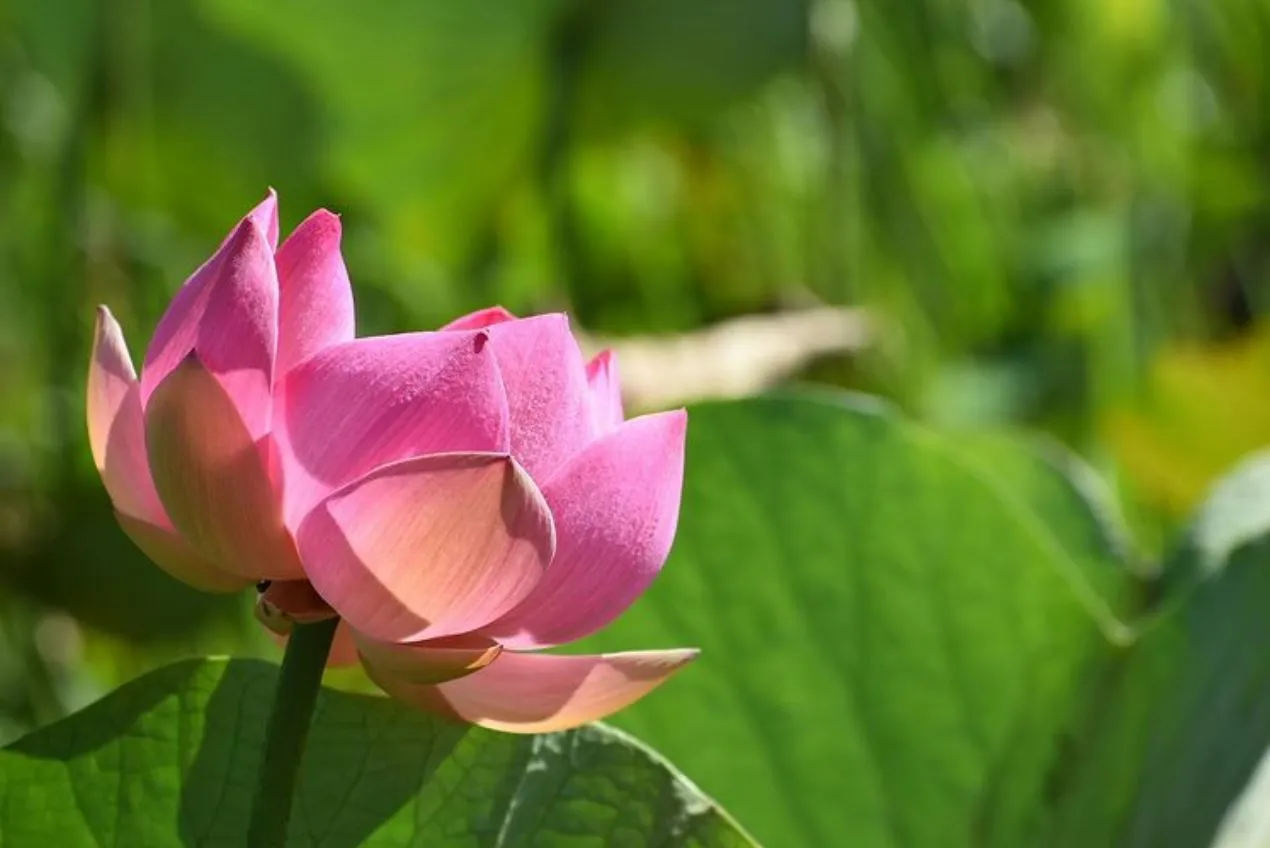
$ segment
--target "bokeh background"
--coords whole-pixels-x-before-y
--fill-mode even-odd
[[[1219,473],[1270,436],[1270,202],[1270,6],[1259,0],[550,0],[381,0],[371,5],[332,0],[8,0],[0,6],[0,740],[52,720],[167,659],[197,653],[274,653],[251,618],[250,598],[209,598],[184,589],[147,563],[116,527],[85,443],[82,394],[94,304],[111,305],[138,355],[172,292],[270,185],[280,193],[284,231],[320,204],[342,213],[361,334],[430,327],[494,301],[520,312],[566,309],[596,345],[615,339],[634,378],[628,403],[639,410],[799,379],[883,395],[917,419],[943,427],[1044,430],[1087,458],[1110,482],[1149,559]]]

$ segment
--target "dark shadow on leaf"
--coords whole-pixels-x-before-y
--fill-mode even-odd
[[[319,700],[293,813],[289,845],[359,846],[413,797],[469,730],[466,726],[442,723],[381,697],[351,694],[326,689]],[[276,665],[255,661],[231,662],[206,707],[202,740],[187,773],[180,804],[180,834],[183,845],[241,844],[248,820],[277,670]]]

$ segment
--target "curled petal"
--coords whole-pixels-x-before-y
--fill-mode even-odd
[[[586,365],[586,373],[589,391],[593,425],[597,434],[604,434],[619,426],[624,420],[624,411],[616,355],[612,350],[603,350]]]
[[[275,352],[279,295],[272,249],[254,220],[245,218],[213,257],[196,271],[177,294],[157,327],[148,351],[141,379],[141,400],[144,408],[159,385],[194,351],[205,368],[217,377],[226,390],[252,438],[258,438],[268,431],[270,423],[273,363]]]
[[[564,730],[611,715],[649,693],[699,654],[695,648],[580,656],[503,653],[486,668],[470,676],[437,685],[414,684],[397,677],[378,675],[373,668],[368,670],[377,684],[392,696],[438,714],[506,732],[519,733],[540,733]]]
[[[484,329],[495,324],[516,320],[516,316],[501,306],[493,306],[470,313],[455,320],[444,326],[442,330],[447,331]]]
[[[151,480],[146,454],[140,390],[122,331],[108,309],[102,305],[98,310],[93,352],[87,384],[86,409],[90,444],[95,463],[116,510],[135,519],[166,528],[169,524]]]
[[[532,594],[506,616],[482,630],[507,646],[517,650],[566,643],[590,634],[612,621],[643,593],[661,569],[670,550],[677,524],[683,478],[686,413],[681,410],[635,418],[584,449],[542,487],[557,529],[557,553],[549,572]]]
[[[408,642],[455,635],[476,629],[506,612],[526,596],[541,578],[555,550],[549,509],[529,477],[508,457],[492,454],[442,454],[416,458],[381,467],[333,494],[308,514],[298,533],[299,548],[312,585],[351,626],[371,639],[387,642]]]
[[[354,336],[354,311],[350,282],[340,250],[341,228],[339,218],[326,210],[318,210],[301,223],[282,245],[275,256],[280,290],[279,330],[276,373],[283,374],[322,349],[335,344],[352,340]]]
[[[279,393],[282,424],[277,433],[285,478],[285,510],[289,526],[296,528],[310,508],[335,489],[383,464],[424,454],[460,451],[505,451],[507,447],[507,411],[497,367],[483,332],[465,333],[420,333],[362,339],[325,349],[288,374]]]
[[[221,383],[192,355],[162,382],[151,398],[145,412],[146,445],[156,489],[174,526],[199,554],[222,569],[253,579],[298,579],[304,575],[290,536],[283,526],[279,507],[260,444],[252,438]]]
[[[147,557],[174,578],[194,588],[209,592],[224,593],[239,591],[252,583],[251,579],[219,569],[200,556],[175,532],[116,511],[116,518],[126,534]]]
[[[405,644],[380,642],[360,636],[356,637],[361,659],[372,677],[390,678],[408,684],[435,684],[463,677],[489,665],[502,651],[501,646],[489,639],[475,634],[466,634],[447,638]]]
[[[553,314],[492,324],[487,328],[507,395],[511,453],[537,480],[546,479],[552,472],[590,440],[592,433],[587,376],[580,352],[564,314]]]

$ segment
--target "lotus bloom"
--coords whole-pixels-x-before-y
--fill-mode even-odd
[[[685,412],[677,411],[624,420],[615,362],[607,352],[586,363],[562,314],[518,319],[498,307],[461,318],[439,331],[355,339],[351,289],[339,248],[340,221],[326,210],[313,213],[279,248],[276,200],[272,192],[185,283],[158,325],[137,379],[120,327],[102,307],[88,384],[88,422],[93,454],[123,529],[150,558],[176,578],[207,591],[231,591],[269,580],[278,599],[311,597],[299,615],[339,615],[371,677],[389,693],[431,711],[507,731],[536,732],[566,728],[607,715],[644,695],[696,655],[691,649],[568,656],[532,652],[582,638],[609,623],[641,594],[660,570],[673,540],[682,486]]]

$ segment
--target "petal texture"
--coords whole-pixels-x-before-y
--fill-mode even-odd
[[[400,678],[378,675],[373,667],[368,670],[375,682],[391,695],[429,711],[498,730],[516,733],[542,733],[568,729],[608,716],[644,696],[697,656],[694,648],[584,656],[503,653],[489,667],[467,677],[437,685],[412,684]]]
[[[497,366],[484,332],[463,333],[420,333],[362,339],[323,350],[288,375],[279,394],[282,421],[277,433],[285,480],[285,512],[289,527],[297,527],[310,508],[335,489],[384,464],[424,454],[463,451],[507,451],[507,412]]]
[[[354,628],[374,640],[389,642],[406,642],[450,636],[474,630],[500,616],[525,597],[540,580],[554,552],[554,536],[547,504],[526,474],[509,457],[493,454],[439,454],[412,459],[381,467],[332,495],[310,513],[299,529],[298,543],[308,576],[317,592]]]
[[[86,410],[90,444],[95,463],[116,510],[124,515],[165,528],[169,524],[151,479],[146,453],[140,389],[122,331],[108,309],[103,306],[98,309],[94,346],[87,384]]]
[[[612,431],[624,421],[624,412],[616,356],[612,350],[605,350],[600,353],[587,364],[586,371],[594,431],[599,435]]]
[[[663,566],[674,538],[682,490],[686,413],[681,410],[635,418],[583,450],[542,487],[557,529],[557,554],[547,575],[531,595],[507,615],[483,630],[511,649],[522,649],[566,643],[590,634],[612,621],[643,593]]]
[[[353,299],[347,271],[340,251],[341,227],[338,217],[325,210],[318,210],[301,223],[282,245],[275,257],[280,290],[279,330],[276,373],[281,375],[324,348],[354,339],[354,316]]]
[[[271,187],[267,193],[265,198],[246,216],[254,222],[264,237],[271,252],[276,250],[279,237],[279,224],[277,194]]]
[[[149,559],[177,580],[202,591],[224,593],[239,591],[252,583],[252,579],[231,573],[218,568],[196,553],[176,532],[118,512],[116,517],[124,532]]]
[[[251,436],[219,381],[192,355],[165,379],[151,398],[144,415],[147,450],[156,488],[173,524],[196,551],[219,568],[253,579],[298,579],[304,575],[290,536],[282,524],[280,510],[260,444]]]
[[[487,666],[501,653],[501,646],[487,638],[472,634],[466,634],[442,639],[403,644],[381,642],[356,636],[361,659],[366,666],[373,669],[371,675],[397,680],[409,684],[435,684],[463,677]]]
[[[253,439],[269,431],[273,364],[275,355],[278,306],[278,288],[272,250],[256,223],[250,218],[244,220],[211,259],[195,272],[176,295],[156,330],[147,354],[141,380],[141,396],[143,408],[162,381],[184,361],[189,352],[196,352],[204,367],[222,382]]]
[[[542,480],[587,443],[592,436],[587,378],[581,354],[564,314],[554,314],[490,324],[488,330],[507,396],[511,453],[536,480]]]

